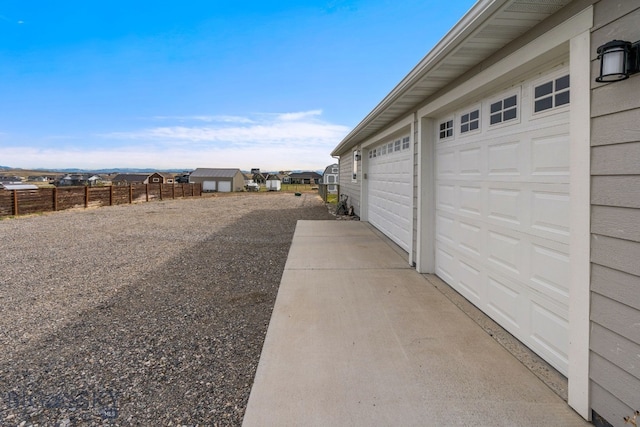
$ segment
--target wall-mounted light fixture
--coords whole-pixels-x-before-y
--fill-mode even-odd
[[[600,75],[595,78],[596,82],[615,82],[627,79],[629,75],[637,73],[640,69],[640,40],[634,43],[618,40],[613,40],[597,48],[598,59],[600,60]]]
[[[355,154],[355,159],[356,161],[360,161],[361,159],[361,152],[358,150]]]

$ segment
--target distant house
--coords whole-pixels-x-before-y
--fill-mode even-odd
[[[339,174],[339,164],[333,164],[326,167],[323,174],[322,179],[322,184],[327,185],[327,191],[330,193],[337,193],[337,186]]]
[[[30,176],[27,178],[27,182],[50,182],[50,179],[46,176]]]
[[[149,183],[150,174],[117,174],[111,181],[114,186],[140,185]],[[157,179],[159,179],[158,183],[162,182],[162,177],[158,173]]]
[[[149,175],[148,174],[148,179],[147,183],[156,184],[174,184],[175,182],[175,178],[172,174],[166,173],[156,172]]]
[[[22,178],[21,178],[17,176],[0,176],[0,184],[18,184],[22,183]]]
[[[177,175],[174,178],[174,182],[177,183],[188,183],[189,181],[189,173],[183,173],[185,174]]]
[[[316,172],[296,172],[290,174],[288,178],[291,184],[317,184],[321,181],[322,176]]]
[[[68,174],[59,179],[57,183],[58,186],[96,186],[104,183],[101,177],[97,175],[78,173]]]
[[[202,190],[206,192],[234,192],[243,191],[245,184],[245,177],[242,172],[238,169],[206,168],[198,168],[192,172],[189,178],[189,183],[198,183],[202,184]]]

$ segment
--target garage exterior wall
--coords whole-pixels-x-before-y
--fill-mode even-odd
[[[596,47],[614,39],[634,42],[640,39],[640,4],[636,1],[600,1],[594,7],[594,25],[591,37],[592,56],[591,123],[591,207],[592,211],[591,234],[591,298],[590,379],[592,409],[614,426],[625,426],[623,418],[640,409],[640,270],[640,162],[640,75],[635,75],[624,81],[601,85],[593,81],[599,72],[599,62],[596,58]]]
[[[358,163],[358,169],[355,182],[352,178],[353,174],[353,149],[340,156],[339,165],[339,174],[340,194],[344,194],[348,196],[348,205],[353,206],[355,215],[361,216],[361,211],[360,207],[361,201],[362,171],[362,159]]]
[[[216,181],[216,189],[219,188],[219,182],[231,182],[231,191],[236,192],[243,191],[244,187],[244,177],[239,170],[233,177],[202,177],[204,176],[194,177],[195,176],[190,177],[190,183],[197,183],[201,184],[205,181]]]

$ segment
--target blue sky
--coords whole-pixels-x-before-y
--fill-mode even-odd
[[[328,154],[383,98],[471,7],[474,1],[376,0],[247,1],[227,0],[191,1],[60,1],[0,0],[0,165],[25,168],[133,168],[192,169],[198,167],[260,168],[264,170],[321,169],[334,161]]]

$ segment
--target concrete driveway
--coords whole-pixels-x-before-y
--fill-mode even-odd
[[[406,259],[365,223],[353,221],[300,221],[297,226],[274,308],[243,423],[244,427],[261,426],[498,426],[583,425],[588,424],[558,396],[407,263]]]

